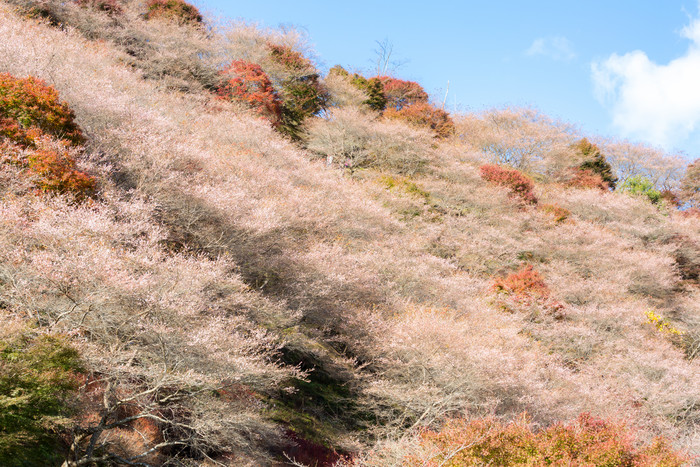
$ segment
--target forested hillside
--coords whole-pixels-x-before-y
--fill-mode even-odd
[[[306,36],[293,29],[265,29],[242,22],[216,22],[180,0],[1,0],[0,5],[0,465],[345,466],[597,465],[618,466],[694,466],[700,455],[700,165],[637,142],[605,140],[531,109],[504,108],[475,113],[449,113],[419,83],[337,67],[321,72]]]

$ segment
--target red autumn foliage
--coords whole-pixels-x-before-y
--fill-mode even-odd
[[[94,193],[96,183],[94,178],[83,172],[77,170],[75,160],[66,152],[47,149],[36,149],[25,160],[26,167],[33,178],[36,185],[42,192],[49,193],[71,194],[79,200],[85,199]]]
[[[401,120],[413,125],[423,127],[427,127],[434,131],[438,138],[446,138],[454,134],[455,130],[455,125],[447,112],[432,105],[426,102],[417,102],[397,110],[393,107],[389,107],[384,113],[385,118]]]
[[[531,179],[518,170],[505,168],[494,164],[487,164],[480,167],[480,173],[482,178],[487,181],[495,184],[509,188],[511,191],[511,196],[517,197],[524,202],[528,204],[535,204],[538,202],[536,197],[532,191],[534,189],[534,185]]]
[[[681,467],[689,461],[688,456],[673,450],[669,442],[661,437],[644,446],[638,446],[634,441],[632,432],[625,425],[597,418],[585,413],[572,422],[555,424],[544,430],[535,431],[525,415],[513,422],[505,424],[493,418],[470,420],[458,419],[448,421],[441,431],[424,431],[419,438],[423,454],[411,454],[406,457],[402,465],[461,467],[476,465],[510,466],[517,465],[575,467],[596,466],[643,467],[661,466],[670,467]]]
[[[601,175],[589,169],[582,169],[578,168],[573,170],[573,177],[566,183],[570,186],[587,189],[598,189],[602,191],[609,191],[610,187],[608,183],[604,181]]]
[[[0,73],[0,137],[5,137],[24,147],[33,146],[37,137],[44,133],[59,139],[66,140],[74,144],[82,144],[84,140],[82,133],[74,120],[74,115],[66,103],[60,100],[57,91],[40,80],[34,77],[22,78],[16,78],[6,73]]]
[[[387,109],[392,108],[396,110],[401,110],[405,106],[421,102],[427,104],[429,97],[421,85],[415,82],[403,80],[386,76],[377,77],[382,84],[384,93],[387,99]]]
[[[535,270],[532,265],[528,264],[522,267],[516,272],[512,273],[505,277],[500,277],[495,280],[493,286],[494,291],[509,294],[523,299],[536,298],[548,298],[550,295],[550,291],[540,273]]]
[[[275,90],[269,77],[258,64],[241,60],[235,60],[221,73],[230,77],[219,88],[218,93],[221,98],[230,100],[235,99],[246,103],[274,125],[279,125],[282,111],[282,102],[278,94]]]
[[[203,18],[198,9],[192,5],[182,0],[148,0],[146,5],[148,10],[145,16],[147,20],[156,19],[162,19],[171,20],[181,24],[189,24],[196,25],[202,23]]]
[[[47,193],[72,194],[76,199],[81,200],[93,194],[95,189],[95,179],[76,169],[76,162],[65,147],[80,144],[84,141],[82,133],[74,121],[74,115],[66,103],[60,100],[57,91],[40,80],[32,77],[22,79],[0,72],[0,141],[6,161],[23,168],[40,191]]]

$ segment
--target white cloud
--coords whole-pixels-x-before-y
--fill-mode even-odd
[[[623,55],[613,54],[604,61],[592,63],[591,70],[597,99],[610,110],[614,125],[624,137],[640,139],[670,150],[694,135],[700,127],[700,19],[696,19],[682,30],[680,34],[691,41],[686,53],[664,65],[655,63],[642,51],[634,51]]]
[[[530,56],[544,56],[556,60],[570,61],[576,56],[571,43],[566,37],[560,36],[555,36],[553,37],[545,37],[535,39],[530,47],[525,51],[525,55]]]

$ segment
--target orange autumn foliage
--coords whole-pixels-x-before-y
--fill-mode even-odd
[[[218,92],[220,97],[224,99],[235,99],[246,103],[274,125],[278,125],[281,119],[282,101],[273,86],[269,76],[263,71],[260,65],[242,60],[234,60],[227,68],[223,70],[222,74],[231,76],[219,88]]]
[[[567,423],[558,423],[537,432],[525,416],[506,424],[493,418],[477,419],[470,421],[462,419],[450,420],[440,432],[426,431],[420,435],[420,451],[404,457],[402,466],[465,467],[477,465],[510,466],[514,465],[576,467],[592,466],[651,467],[655,466],[680,467],[688,462],[688,457],[672,448],[670,442],[663,438],[656,438],[649,444],[637,446],[634,441],[632,431],[622,424],[596,418],[584,412],[574,421]]]

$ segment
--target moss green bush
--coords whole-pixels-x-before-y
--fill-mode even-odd
[[[320,76],[311,62],[299,52],[286,45],[269,44],[269,54],[274,64],[282,68],[282,72],[284,76],[279,84],[279,94],[282,100],[281,113],[281,122],[279,130],[295,139],[300,139],[302,133],[305,120],[321,111],[326,105],[329,99],[329,92],[320,81]]]
[[[628,178],[618,189],[622,192],[628,193],[632,195],[645,197],[654,204],[658,204],[662,200],[662,195],[660,191],[654,188],[654,184],[647,178],[639,175]]]
[[[0,340],[0,465],[7,466],[57,465],[60,461],[58,433],[70,412],[69,400],[78,383],[77,374],[81,369],[79,353],[59,336],[33,334],[26,332],[13,338]]]

